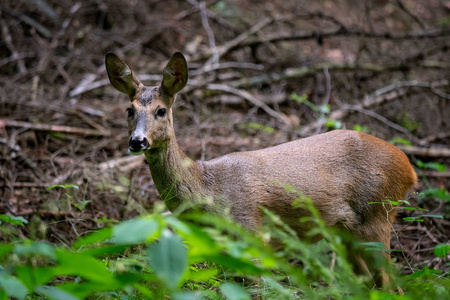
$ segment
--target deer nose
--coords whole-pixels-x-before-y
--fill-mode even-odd
[[[133,153],[139,153],[139,154],[151,147],[150,146],[148,139],[145,137],[131,137],[129,141],[129,151]]]

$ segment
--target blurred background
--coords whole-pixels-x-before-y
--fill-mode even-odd
[[[144,213],[160,200],[143,156],[135,157],[127,154],[128,140],[126,117],[127,97],[111,88],[105,71],[104,60],[106,52],[113,52],[123,59],[146,85],[159,85],[163,68],[174,51],[181,51],[187,58],[190,70],[188,86],[179,95],[174,108],[175,129],[180,146],[193,159],[207,160],[230,152],[257,149],[335,129],[354,129],[366,132],[397,145],[408,155],[420,178],[416,193],[410,198],[413,208],[417,205],[442,218],[423,218],[423,222],[406,222],[401,218],[421,216],[418,212],[401,211],[396,228],[401,244],[392,239],[392,248],[403,248],[409,260],[417,267],[443,268],[442,261],[432,255],[432,246],[449,241],[450,133],[450,1],[440,0],[417,1],[411,0],[268,1],[242,0],[181,1],[93,0],[82,1],[22,0],[4,0],[0,5],[0,214],[23,216],[30,224],[22,228],[3,226],[3,242],[13,237],[40,239],[69,244],[77,237],[95,229]],[[403,264],[402,255],[394,253]]]

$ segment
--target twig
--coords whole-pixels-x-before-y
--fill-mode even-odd
[[[331,79],[328,70],[328,68],[325,68],[324,71],[325,78],[326,84],[326,89],[324,99],[322,105],[323,106],[329,105],[328,104],[330,99],[331,91]],[[320,133],[322,126],[323,126],[325,113],[323,109],[320,112],[319,120],[315,133],[316,134]]]
[[[219,54],[216,45],[214,34],[210,26],[209,25],[208,18],[206,10],[205,1],[201,1],[199,5],[200,9],[202,24],[207,34],[209,42],[209,44],[212,54],[212,64],[218,64],[219,62]]]
[[[13,41],[7,25],[4,21],[2,17],[1,10],[0,12],[0,23],[5,43],[7,47],[12,54],[12,58],[17,61],[17,65],[20,72],[21,73],[25,73],[27,70],[25,66],[25,64],[23,60],[20,56],[13,43]]]
[[[430,171],[424,171],[423,173],[424,175],[429,177],[446,178],[450,178],[450,172],[446,172]]]
[[[395,0],[396,3],[398,7],[402,10],[408,15],[415,21],[416,21],[423,30],[426,30],[426,26],[424,22],[410,11],[401,1],[402,0]]]
[[[230,51],[232,49],[243,43],[247,40],[249,36],[253,34],[275,21],[274,19],[270,18],[265,18],[256,24],[246,31],[237,36],[237,37],[218,47],[217,46],[219,58]],[[210,50],[209,52],[205,52],[193,57],[192,60],[199,60],[209,58],[212,54]]]
[[[216,21],[216,22],[229,30],[231,30],[236,33],[240,33],[240,29],[232,23],[227,20],[218,14],[215,13],[208,9],[206,9],[207,16],[212,19]],[[187,0],[192,6],[192,8],[188,9],[179,13],[174,16],[174,20],[179,21],[194,13],[195,13],[200,10],[200,8],[198,2],[194,0]],[[215,1],[206,1],[206,7],[207,7],[219,1],[217,0],[213,0]]]
[[[70,97],[74,97],[82,94],[88,91],[89,91],[105,86],[109,85],[110,83],[109,79],[103,79],[98,81],[94,81],[97,75],[89,74],[85,76],[85,77],[80,83],[80,84],[73,89],[69,94]],[[145,75],[138,75],[139,80],[144,81],[149,81],[158,82],[162,81],[162,75],[143,74]]]
[[[35,130],[46,131],[61,132],[81,135],[92,136],[111,136],[111,132],[107,131],[102,132],[97,130],[81,128],[65,126],[57,125],[42,124],[40,123],[36,124],[27,122],[16,121],[14,120],[0,119],[0,127],[15,127],[31,129]]]
[[[449,80],[440,80],[433,82],[405,81],[401,81],[379,89],[373,93],[365,97],[362,101],[357,101],[363,105],[358,106],[358,109],[366,109],[372,107],[370,106],[379,105],[385,103],[385,102],[394,100],[406,94],[406,90],[405,87],[414,87],[435,88],[441,86],[445,86],[449,85]],[[331,114],[327,117],[332,120],[341,120],[345,118],[348,113],[348,109],[344,106],[330,113]],[[318,126],[320,120],[318,120],[303,126],[299,133],[301,136],[305,136],[309,135],[311,131]],[[414,138],[420,145],[421,141]],[[353,106],[354,110],[356,110],[356,106]]]
[[[215,64],[211,64],[205,65],[200,68],[196,70],[191,71],[189,74],[193,76],[201,75],[202,74],[217,70],[226,69],[230,68],[231,69],[251,69],[260,71],[264,70],[264,66],[260,64],[249,63],[243,62],[222,62],[224,63]]]
[[[59,39],[65,32],[68,26],[69,26],[74,14],[75,14],[82,5],[82,3],[80,2],[78,2],[74,4],[69,11],[69,15],[64,21],[61,26],[61,27],[56,36],[55,40]],[[38,0],[41,1],[43,0]],[[34,1],[36,0],[32,0]]]
[[[419,141],[419,145],[427,145],[427,144],[435,141],[439,139],[444,139],[450,137],[450,131],[445,132],[438,133],[435,135],[429,136]]]
[[[353,36],[371,38],[394,40],[415,40],[426,39],[449,36],[450,34],[450,29],[435,30],[426,32],[424,31],[419,32],[415,31],[407,32],[399,34],[394,34],[387,32],[375,32],[356,29],[350,29],[343,27],[327,29],[321,31],[301,32],[293,34],[287,35],[284,33],[277,33],[269,35],[266,35],[262,38],[248,38],[232,48],[241,47],[255,46],[266,43],[274,43],[286,41],[295,41],[322,38],[322,39],[331,37],[344,36],[348,37]]]
[[[243,90],[239,90],[230,86],[223,84],[208,84],[205,89],[214,90],[218,90],[237,95],[247,100],[256,106],[262,108],[265,112],[271,116],[276,118],[284,122],[285,124],[290,125],[291,123],[288,117],[281,113],[275,111],[255,97],[248,92]]]
[[[419,156],[432,157],[446,158],[450,157],[450,149],[448,148],[426,147],[422,147],[406,145],[398,145],[397,147],[401,149],[404,153],[411,154]]]
[[[133,169],[136,165],[142,165],[144,162],[144,158],[141,156],[124,156],[126,157],[122,157],[114,159],[109,160],[101,163],[97,165],[97,168],[101,171],[105,171],[105,170],[119,167],[119,168],[124,165],[132,166]]]
[[[339,71],[343,72],[352,71],[364,71],[375,72],[377,73],[404,70],[408,68],[406,65],[399,64],[391,65],[381,65],[369,64],[369,63],[360,65],[356,64],[336,64],[324,63],[311,66],[307,66],[296,68],[287,69],[279,73],[269,73],[261,75],[230,82],[227,84],[236,88],[248,88],[265,84],[277,82],[290,79],[295,79],[307,77],[319,72],[321,72],[326,68],[332,71]]]
[[[51,31],[44,26],[40,24],[30,17],[15,11],[11,9],[4,5],[2,5],[1,8],[4,12],[5,11],[9,14],[19,18],[20,19],[25,23],[34,28],[46,38],[51,39],[52,35]]]
[[[367,110],[363,108],[359,105],[344,105],[343,108],[349,110],[357,111],[363,113],[376,119],[384,123],[388,126],[407,135],[411,140],[412,138],[415,142],[419,140],[414,136],[412,135],[410,131],[403,127],[390,121],[386,118],[370,110]]]
[[[34,4],[37,8],[48,16],[53,21],[57,21],[59,17],[58,13],[50,6],[43,0],[27,0],[30,2]]]

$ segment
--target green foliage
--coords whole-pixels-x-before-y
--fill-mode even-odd
[[[68,191],[65,194],[70,203],[81,211],[82,210],[91,202],[91,200],[87,200],[83,198],[86,193],[87,187],[87,185],[82,200],[77,200],[76,194],[76,190],[80,190],[78,185],[70,184],[66,184],[64,185],[54,185],[47,188],[47,190],[49,190],[57,188],[61,188]]]
[[[357,124],[353,126],[353,129],[357,131],[368,133],[370,133],[370,129],[366,126],[362,126],[362,125]]]
[[[450,201],[450,193],[448,193],[445,189],[445,188],[430,188],[423,190],[419,195],[418,199],[420,203],[424,198],[433,198],[440,199],[446,201]]]
[[[416,162],[418,167],[424,169],[430,169],[435,170],[440,172],[444,172],[446,171],[446,167],[442,164],[435,162],[431,162],[425,163],[420,160],[416,160],[418,161]]]
[[[341,129],[342,127],[342,122],[337,120],[330,119],[326,117],[325,116],[330,113],[330,107],[327,103],[327,105],[322,105],[318,106],[308,100],[308,95],[304,94],[300,96],[294,93],[290,94],[290,99],[300,104],[303,104],[307,106],[315,112],[323,115],[322,119],[324,123],[327,128],[337,129]]]
[[[446,257],[449,255],[450,251],[450,244],[440,244],[436,246],[435,246],[433,250],[436,257]]]
[[[411,132],[415,132],[416,130],[422,126],[423,125],[419,122],[414,121],[409,114],[405,113],[401,116],[401,119],[400,124]]]
[[[412,144],[411,142],[405,139],[401,138],[393,138],[390,142],[391,144],[398,145],[404,145],[411,146]]]
[[[437,22],[439,24],[437,25],[444,26],[450,26],[450,16],[444,16],[446,17],[439,18]]]
[[[23,226],[28,223],[28,221],[22,217],[18,217],[6,215],[1,214],[0,217],[0,224],[2,224],[2,222],[5,222],[15,226],[19,226],[17,225]]]
[[[310,198],[298,194],[292,187],[286,186],[286,192],[298,195],[291,208],[310,211],[309,215],[298,221],[312,226],[307,236],[321,235],[325,239],[313,245],[299,239],[296,233],[269,210],[262,208],[265,218],[265,225],[258,237],[232,221],[213,215],[195,212],[186,213],[178,217],[173,215],[161,216],[159,212],[127,221],[80,238],[69,248],[48,243],[26,240],[0,245],[0,299],[11,297],[19,299],[80,299],[87,298],[130,299],[225,299],[235,300],[262,299],[443,299],[449,293],[450,281],[447,274],[425,268],[407,276],[394,276],[396,281],[405,291],[405,295],[392,295],[386,291],[369,289],[371,282],[368,277],[355,275],[347,259],[352,247],[363,246],[369,254],[387,250],[384,244],[369,242],[356,245],[344,236],[335,234],[321,219]],[[435,255],[442,259],[446,258],[450,250],[450,244],[439,244],[434,249]],[[278,252],[266,245],[269,240],[283,246]],[[386,200],[379,203],[408,205],[408,201],[396,201]],[[301,265],[291,264],[292,260],[301,261]],[[336,253],[335,257],[328,255],[331,251]],[[391,274],[390,268],[385,269]]]
[[[252,134],[253,134],[260,131],[268,133],[274,133],[275,131],[276,130],[272,127],[271,126],[258,123],[254,122],[249,122],[247,123],[243,123],[239,124],[240,129],[243,129],[247,131]]]

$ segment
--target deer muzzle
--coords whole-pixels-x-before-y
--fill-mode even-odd
[[[133,155],[139,155],[150,148],[150,144],[147,138],[145,137],[131,137],[129,141],[129,145],[128,152]]]

